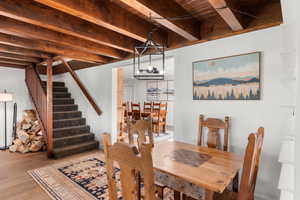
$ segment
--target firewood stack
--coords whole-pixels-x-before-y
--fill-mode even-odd
[[[44,149],[45,147],[45,142],[42,133],[41,128],[38,121],[34,110],[25,110],[23,114],[23,120],[17,124],[17,137],[13,142],[13,146],[12,144],[9,148],[11,152],[22,152],[20,153],[36,152]]]

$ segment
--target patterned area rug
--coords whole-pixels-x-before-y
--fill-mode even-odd
[[[108,193],[108,189],[105,164],[104,159],[102,155],[98,153],[87,156],[84,156],[75,160],[68,161],[53,165],[33,170],[28,172],[33,178],[48,194],[52,199],[57,200],[83,200],[81,199],[90,200],[109,200]],[[170,189],[165,189],[164,194],[164,199],[169,200],[173,200],[173,193]],[[119,179],[120,171],[116,168],[116,177],[118,181]],[[121,191],[119,191],[119,200],[122,199],[121,195]]]

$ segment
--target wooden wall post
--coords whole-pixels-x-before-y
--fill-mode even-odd
[[[117,129],[119,132],[119,137],[121,137],[123,136],[124,118],[124,110],[122,103],[123,105],[124,87],[124,71],[122,68],[118,68],[117,71],[117,107]]]
[[[48,157],[52,157],[53,155],[53,72],[52,65],[53,61],[52,59],[48,59],[47,62],[47,126],[47,143],[48,141],[47,147],[47,151]]]

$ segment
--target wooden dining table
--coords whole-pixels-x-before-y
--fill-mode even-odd
[[[238,175],[239,171],[242,167],[243,161],[242,157],[234,153],[221,151],[216,149],[210,148],[174,141],[163,141],[155,144],[152,155],[154,170],[155,168],[155,180],[164,185],[174,190],[185,194],[193,198],[198,199],[212,200],[214,193],[222,193]]]

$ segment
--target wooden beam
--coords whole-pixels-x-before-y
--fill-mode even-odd
[[[50,41],[59,44],[64,45],[67,47],[72,47],[72,48],[91,53],[107,56],[112,58],[121,59],[125,56],[125,52],[112,48],[108,47],[86,40],[81,39],[76,37],[50,30],[33,25],[22,22],[5,17],[0,16],[0,32],[5,33],[12,35],[33,39],[38,39]]]
[[[138,12],[147,17],[152,16],[153,20],[167,28],[180,35],[190,41],[194,41],[200,39],[200,22],[193,18],[186,20],[169,20],[174,17],[191,15],[186,11],[178,4],[172,1],[164,0],[154,0],[156,1],[150,0],[114,0],[126,5],[134,9]]]
[[[101,56],[85,52],[79,50],[75,50],[71,48],[61,46],[57,45],[54,43],[46,41],[38,40],[32,40],[19,37],[6,34],[2,33],[0,33],[0,43],[10,45],[37,50],[61,55],[78,60],[85,60],[102,63],[106,63],[110,61],[108,58]]]
[[[235,15],[233,11],[228,5],[225,0],[208,0],[208,1],[216,10],[219,14],[229,26],[233,31],[239,31],[244,29],[241,23],[238,19],[236,15]]]
[[[26,67],[24,65],[14,64],[0,62],[0,67],[7,67],[16,68],[23,69]]]
[[[0,52],[4,52],[17,54],[29,56],[41,58],[48,58],[52,56],[53,55],[49,54],[43,52],[32,50],[27,49],[18,47],[10,46],[11,45],[0,44]]]
[[[283,23],[281,4],[278,2],[271,1],[260,8],[256,14],[257,18],[255,18],[249,23],[245,29],[238,31],[232,31],[230,27],[221,19],[210,19],[203,22],[201,26],[201,36],[202,36],[201,40],[190,42],[186,42],[182,41],[178,42],[181,38],[169,38],[169,42],[170,46],[169,50],[183,47],[197,44],[228,37],[241,34],[259,30],[268,28],[278,26]]]
[[[13,59],[1,58],[0,56],[0,62],[5,63],[13,64],[22,65],[30,65],[33,63],[29,62],[23,61]]]
[[[78,18],[48,7],[42,6],[29,0],[0,0],[0,15],[8,17],[28,23],[49,29],[84,39],[104,45],[125,51],[129,52],[133,52],[133,46],[138,42],[133,39],[112,31]]]
[[[98,115],[100,116],[102,113],[101,109],[99,108],[95,101],[86,88],[79,78],[77,74],[73,71],[70,65],[63,59],[61,59],[67,70],[71,75],[75,81],[82,91],[84,95],[85,95],[89,102],[92,106]]]
[[[144,42],[147,40],[147,34],[152,30],[153,25],[145,20],[144,20],[115,4],[105,0],[66,0],[34,0],[43,4],[53,8],[77,17],[106,28],[137,40]],[[158,42],[165,44],[166,42],[166,33],[159,31],[159,34],[156,34],[154,39]]]
[[[53,155],[53,78],[52,63],[52,59],[48,59],[47,64],[47,151],[48,157],[52,157]]]
[[[41,61],[42,60],[38,58],[25,56],[16,54],[6,53],[0,52],[0,58],[15,59],[13,60],[25,61],[30,62],[37,63]]]

